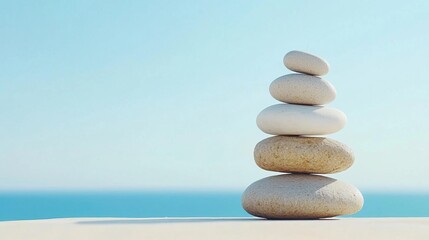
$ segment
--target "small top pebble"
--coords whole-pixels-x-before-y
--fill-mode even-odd
[[[292,71],[311,75],[320,76],[327,74],[329,70],[329,65],[326,61],[321,58],[311,54],[300,51],[291,51],[285,55],[283,60],[284,64],[288,69]]]

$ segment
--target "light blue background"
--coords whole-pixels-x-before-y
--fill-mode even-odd
[[[280,76],[289,73],[282,64],[284,53],[295,49],[307,51],[323,57],[331,64],[331,71],[326,77],[337,89],[337,99],[331,105],[345,112],[349,120],[344,130],[330,136],[347,144],[355,151],[356,163],[348,171],[332,176],[352,183],[363,190],[398,191],[429,191],[428,133],[429,129],[429,60],[429,1],[237,1],[0,1],[0,190],[58,189],[208,189],[241,190],[254,181],[272,174],[256,167],[253,160],[253,145],[268,136],[257,129],[255,119],[260,110],[277,102],[269,95],[268,88],[271,81]]]

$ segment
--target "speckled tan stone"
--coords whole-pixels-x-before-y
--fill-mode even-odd
[[[257,144],[254,150],[254,157],[257,165],[263,169],[273,171],[295,173],[314,173],[325,174],[341,172],[349,168],[354,163],[354,156],[352,150],[344,144],[329,138],[319,137],[306,137],[284,136],[275,136],[263,140]]]
[[[245,191],[242,196],[242,207],[249,213],[255,216],[271,219],[304,219],[325,218],[356,213],[362,208],[364,200],[362,195],[357,188],[347,183],[335,179],[317,175],[297,174],[283,174],[262,179],[250,185]]]
[[[327,81],[319,77],[303,74],[289,74],[284,76],[283,76],[276,79],[272,82],[269,88],[270,93],[276,100],[287,103],[299,104],[312,105],[320,105],[328,103],[334,100],[336,96],[336,91],[333,85]]]
[[[311,54],[305,52],[299,51],[291,51],[285,55],[283,61],[285,66],[292,71],[313,75],[319,76],[327,74],[329,70],[329,65],[326,61],[321,58]]]

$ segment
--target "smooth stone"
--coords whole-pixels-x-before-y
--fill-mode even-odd
[[[272,97],[279,101],[287,103],[299,104],[312,105],[320,105],[328,103],[334,100],[336,96],[336,91],[333,85],[329,82],[318,77],[304,74],[290,74],[283,76],[276,79],[272,82],[269,88],[270,93]]]
[[[321,58],[311,54],[305,52],[299,51],[291,51],[285,55],[283,60],[284,64],[289,70],[302,73],[318,76],[326,75],[329,71],[329,65],[326,61]]]
[[[275,135],[322,135],[337,132],[343,128],[347,120],[345,114],[339,110],[324,106],[311,106],[288,104],[275,104],[261,111],[257,117],[257,125],[264,133]]]
[[[327,174],[340,172],[349,168],[354,163],[354,156],[352,151],[349,147],[342,143],[329,138],[319,137],[307,137],[285,136],[275,136],[263,140],[258,143],[254,150],[254,156],[256,164],[261,168],[270,171],[294,173],[306,173]]]
[[[246,189],[242,196],[242,207],[249,213],[255,216],[271,219],[306,219],[327,218],[336,216],[356,213],[362,208],[364,201],[363,197],[359,190],[350,184],[331,178],[317,175],[297,174],[284,174],[275,176],[268,177],[255,182]]]

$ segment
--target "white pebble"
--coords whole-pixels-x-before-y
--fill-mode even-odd
[[[278,105],[273,105],[263,110],[257,117],[257,125],[264,133],[275,135],[323,135],[337,132],[343,128],[347,120],[345,114],[339,110],[333,108],[322,106],[311,106],[288,104],[276,104]]]
[[[269,88],[270,94],[276,99],[282,102],[289,103],[311,105],[320,105],[328,103],[334,100],[336,96],[336,91],[333,85],[327,81],[322,79],[318,77],[302,74],[289,74],[278,78],[272,82]]]
[[[285,66],[292,71],[318,76],[324,75],[328,73],[329,69],[329,65],[326,61],[321,58],[311,54],[300,51],[291,51],[285,55],[283,61]]]

